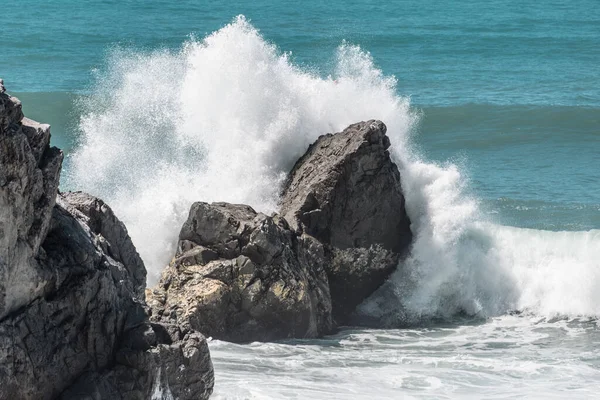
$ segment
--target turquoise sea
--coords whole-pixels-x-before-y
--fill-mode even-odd
[[[406,1],[256,2],[162,1],[22,0],[2,3],[0,31],[0,74],[8,91],[22,100],[26,116],[52,125],[52,143],[67,153],[61,185],[63,189],[82,189],[105,198],[126,224],[155,282],[172,249],[180,226],[193,200],[243,202],[263,211],[275,211],[280,179],[318,134],[337,131],[358,120],[377,118],[387,123],[394,158],[400,169],[416,240],[408,265],[411,277],[396,275],[359,311],[388,322],[389,330],[349,329],[320,340],[239,346],[214,340],[210,343],[216,371],[215,398],[532,398],[594,398],[600,388],[600,212],[600,5],[597,0],[563,1]]]

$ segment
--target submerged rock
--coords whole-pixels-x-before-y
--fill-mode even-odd
[[[316,238],[324,244],[328,259],[327,268],[333,307],[333,315],[336,323],[346,323],[358,304],[375,291],[396,268],[400,259],[407,251],[412,239],[409,220],[406,214],[399,171],[387,151],[391,143],[386,135],[386,126],[380,121],[371,120],[349,126],[343,132],[321,136],[296,163],[291,172],[282,193],[281,214],[293,228]]]
[[[0,399],[147,399],[158,390],[180,399],[207,399],[213,389],[213,371],[206,342],[201,334],[174,326],[150,323],[144,304],[145,268],[123,225],[103,201],[83,193],[57,194],[62,157],[60,150],[49,147],[50,134],[49,127],[24,118],[19,100],[5,94],[0,89]]]
[[[194,329],[212,337],[237,342],[264,341],[294,337],[314,337],[328,333],[332,329],[330,296],[324,266],[323,246],[311,236],[296,234],[290,230],[285,220],[276,216],[271,217],[256,212],[249,206],[224,203],[210,204],[199,202],[192,205],[188,219],[180,231],[177,255],[164,272],[158,286],[147,292],[147,300],[153,311],[153,320],[175,322],[186,328]]]

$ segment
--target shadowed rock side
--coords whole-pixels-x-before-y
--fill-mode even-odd
[[[164,272],[158,286],[147,292],[147,301],[153,311],[152,320],[175,322],[183,327],[200,331],[208,336],[236,342],[263,341],[294,337],[314,337],[328,333],[332,329],[330,296],[324,266],[323,246],[311,236],[297,234],[290,230],[286,221],[277,216],[270,217],[256,212],[249,206],[224,203],[198,203],[193,204],[188,218],[180,231],[178,250],[175,258]]]
[[[110,207],[102,200],[83,192],[68,192],[60,195],[70,206],[81,212],[78,216],[84,218],[84,222],[97,237],[104,253],[111,256],[113,259],[122,260],[123,265],[127,268],[133,285],[132,290],[138,298],[143,299],[146,283],[146,270],[142,260],[136,250],[128,234],[125,226],[114,214]]]
[[[52,288],[53,273],[43,268],[35,258],[40,252],[40,247],[47,233],[59,183],[59,176],[63,158],[62,152],[55,147],[49,148],[50,133],[49,127],[24,118],[19,100],[6,94],[0,91],[0,320],[12,312],[28,304],[34,299],[43,295]]]
[[[183,332],[176,326],[149,323],[143,298],[146,271],[123,225],[103,201],[82,193],[70,193],[56,197],[62,156],[59,149],[49,147],[49,127],[23,118],[20,101],[5,94],[1,88],[0,93],[0,399],[148,399],[152,393],[164,393],[157,398],[207,399],[213,389],[213,371],[205,339],[198,333],[190,331]]]
[[[332,299],[334,320],[339,324],[347,323],[356,306],[377,289],[396,268],[400,259],[407,251],[412,239],[409,220],[405,211],[405,204],[398,167],[392,162],[388,150],[390,142],[386,134],[386,126],[380,121],[372,120],[351,125],[341,133],[322,135],[293,167],[282,193],[281,214],[293,228],[312,236],[324,244],[328,260],[326,264]]]

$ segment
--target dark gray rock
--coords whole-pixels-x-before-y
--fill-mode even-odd
[[[327,269],[332,299],[334,320],[338,323],[346,323],[358,304],[375,291],[396,268],[400,259],[407,251],[412,239],[409,220],[405,211],[405,201],[402,192],[400,176],[397,166],[393,163],[387,150],[390,144],[385,125],[380,121],[372,120],[351,125],[341,133],[322,135],[293,167],[282,193],[281,214],[294,229],[314,237],[323,243],[328,258]]]
[[[49,226],[58,186],[63,155],[58,148],[49,148],[50,133],[48,125],[42,125],[23,117],[20,100],[0,92],[0,320],[10,313],[26,305],[46,292],[48,283],[51,279],[51,273],[40,267],[36,259],[42,242],[45,238]]]
[[[206,341],[203,336],[190,330],[184,332],[176,326],[150,323],[143,298],[146,270],[123,225],[102,201],[84,193],[71,193],[56,197],[62,157],[60,150],[49,147],[49,127],[24,118],[19,101],[0,91],[0,399],[142,399],[155,398],[206,399],[212,391],[214,376]]]
[[[275,216],[271,217],[256,212],[249,206],[224,203],[210,204],[199,202],[192,205],[188,219],[182,227],[177,255],[163,274],[160,283],[151,291],[147,291],[147,301],[152,309],[152,320],[175,322],[185,328],[194,329],[212,337],[237,342],[264,341],[295,337],[316,337],[328,332],[332,329],[330,296],[324,266],[323,246],[312,237],[291,232],[285,220]]]
[[[97,237],[104,253],[111,256],[114,259],[121,260],[127,271],[133,285],[132,291],[136,294],[137,298],[143,299],[146,283],[146,270],[142,261],[135,247],[131,241],[124,225],[114,214],[110,207],[100,199],[83,192],[70,192],[62,194],[62,196],[70,206],[81,212],[84,222]]]
[[[4,382],[0,389],[0,399],[51,399],[59,397],[63,399],[148,399],[153,392],[169,393],[176,398],[185,399],[208,398],[212,390],[214,378],[206,341],[201,334],[191,331],[182,334],[177,327],[169,329],[159,324],[150,324],[143,300],[139,296],[139,286],[134,277],[135,269],[144,265],[129,264],[105,252],[106,238],[93,233],[86,224],[94,216],[87,216],[77,210],[78,204],[69,204],[67,197],[81,199],[83,195],[60,197],[54,209],[49,231],[41,249],[43,255],[38,262],[41,267],[54,273],[46,296],[35,299],[32,303],[0,321],[0,381]],[[85,196],[98,204],[104,204],[99,200]],[[136,259],[135,255],[129,254],[125,258]],[[120,234],[128,241],[125,231]],[[113,215],[108,208],[105,215]]]
[[[175,326],[177,340],[168,337],[164,326],[157,324],[144,324],[128,333],[129,345],[123,346],[116,354],[117,365],[103,373],[93,372],[85,373],[58,398],[62,400],[79,399],[99,400],[160,399],[164,400],[177,399],[207,399],[212,391],[214,380],[208,347],[204,336],[196,332],[190,332],[184,335]]]

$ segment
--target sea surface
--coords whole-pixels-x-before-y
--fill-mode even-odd
[[[173,254],[177,234],[191,203],[196,200],[242,202],[266,212],[277,210],[278,188],[293,163],[320,134],[339,131],[353,122],[375,118],[386,122],[392,143],[391,153],[400,169],[415,241],[403,272],[395,274],[358,312],[383,321],[389,329],[377,330],[348,327],[324,339],[236,345],[215,340],[210,341],[216,376],[215,399],[531,398],[596,398],[600,390],[600,145],[600,5],[597,0],[561,1],[368,1],[294,2],[257,0],[253,2],[161,1],[23,0],[2,3],[0,31],[0,74],[9,92],[22,99],[26,116],[52,125],[52,143],[66,151],[61,188],[86,190],[105,199],[127,226],[149,270],[150,285]]]

